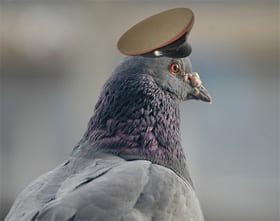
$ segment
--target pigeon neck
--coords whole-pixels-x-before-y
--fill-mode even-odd
[[[168,93],[162,90],[150,79],[141,79],[141,85],[128,85],[132,82],[125,81],[127,83],[118,85],[107,85],[111,90],[105,88],[95,109],[95,114],[90,120],[88,129],[85,134],[81,142],[85,141],[90,143],[91,148],[114,154],[129,160],[144,159],[167,167],[173,170],[178,174],[190,180],[186,165],[186,160],[181,146],[180,125],[179,100]],[[112,88],[117,87],[114,91]]]

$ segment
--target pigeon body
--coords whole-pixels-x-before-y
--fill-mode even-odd
[[[203,217],[192,183],[181,144],[179,106],[182,100],[193,99],[211,101],[207,92],[200,82],[197,74],[191,74],[191,65],[188,58],[180,58],[176,59],[167,57],[153,58],[136,56],[126,58],[115,70],[105,85],[95,108],[94,114],[89,122],[87,131],[74,149],[69,159],[63,164],[34,181],[19,195],[6,218],[6,221],[25,220],[65,220],[80,221],[84,220],[125,221],[184,221],[202,221]]]

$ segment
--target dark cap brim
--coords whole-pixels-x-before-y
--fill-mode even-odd
[[[188,56],[191,50],[189,45],[186,43],[186,39],[193,25],[194,21],[194,17],[193,13],[190,9],[186,8],[174,8],[176,9],[171,9],[152,16],[142,21],[135,25],[127,31],[121,37],[118,42],[118,48],[120,52],[126,55],[133,56],[138,55],[154,57],[161,56],[177,57],[181,57]],[[176,54],[177,50],[182,52],[183,51],[185,52]],[[168,49],[168,53],[166,53],[166,49]]]

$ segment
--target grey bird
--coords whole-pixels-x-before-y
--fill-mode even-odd
[[[192,72],[189,57],[180,58],[131,56],[124,59],[114,71],[104,86],[87,129],[81,140],[74,149],[68,160],[53,170],[39,177],[20,193],[9,212],[5,220],[10,221],[32,220],[87,221],[204,221],[199,202],[196,196],[181,143],[179,106],[182,101],[194,99],[210,102],[211,98],[201,81],[198,74]]]

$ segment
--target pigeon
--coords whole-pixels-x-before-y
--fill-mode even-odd
[[[210,102],[211,98],[208,92],[202,83],[198,72],[192,72],[190,58],[184,54],[190,47],[184,43],[180,42],[180,46],[186,46],[183,55],[175,56],[176,52],[165,51],[166,45],[156,49],[162,56],[155,52],[152,57],[153,51],[143,54],[126,56],[114,70],[104,86],[89,123],[86,131],[66,161],[51,171],[39,177],[23,190],[16,199],[4,221],[133,221],[204,221],[203,214],[194,188],[181,142],[180,121],[180,102],[193,99]]]

